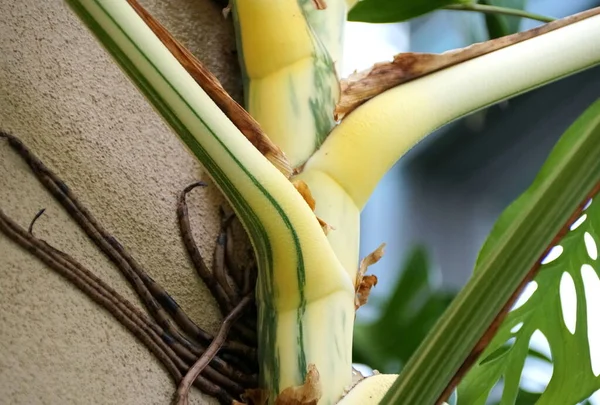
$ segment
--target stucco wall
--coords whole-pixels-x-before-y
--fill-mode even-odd
[[[0,1],[0,127],[17,135],[71,186],[97,218],[124,244],[159,283],[163,284],[199,324],[214,332],[219,322],[216,307],[187,261],[176,226],[175,206],[177,194],[186,184],[207,176],[61,0]],[[174,388],[167,374],[146,349],[105,312],[59,276],[0,234],[0,404],[168,404]],[[117,270],[104,259],[5,144],[0,144],[0,207],[25,227],[39,209],[46,207],[46,214],[36,223],[35,234],[72,255],[131,300],[136,300]],[[209,0],[154,0],[141,2],[216,73],[227,89],[240,95],[231,23],[223,20],[219,9]],[[222,201],[214,187],[194,193],[190,207],[202,251],[210,256],[218,224],[217,205]],[[192,403],[208,403],[195,391]]]

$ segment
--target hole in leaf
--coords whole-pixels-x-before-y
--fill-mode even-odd
[[[481,360],[479,364],[483,365],[501,357],[505,354],[514,346],[515,338],[511,337],[501,346],[486,357],[482,360]]]
[[[514,334],[518,332],[521,328],[523,326],[523,322],[520,322],[511,329],[510,332]]]
[[[563,272],[561,277],[559,290],[560,294],[560,298],[563,320],[567,328],[571,334],[575,334],[577,317],[576,311],[577,297],[575,286],[572,276],[567,272]]]
[[[563,248],[561,245],[557,245],[553,247],[552,247],[546,256],[542,259],[541,264],[543,265],[551,262],[557,259],[563,252]]]
[[[526,303],[531,297],[538,287],[537,282],[533,281],[530,281],[526,286],[521,294],[511,309],[511,311],[513,311],[517,309]]]
[[[526,358],[521,378],[520,385],[522,389],[532,393],[542,393],[548,385],[552,377],[553,371],[553,364],[544,360],[530,356]]]
[[[586,210],[591,204],[593,200],[594,199],[590,198],[583,208],[583,210]]]
[[[454,389],[453,391],[448,398],[446,402],[449,405],[457,405],[458,401],[458,396],[457,389]]]
[[[537,351],[548,358],[548,359],[552,360],[552,356],[550,346],[548,341],[545,335],[541,331],[537,330],[532,334],[529,344],[529,347]]]
[[[600,280],[592,266],[585,264],[581,268],[581,275],[583,280],[587,310],[588,341],[590,350],[591,366],[593,373],[596,377],[600,375],[600,326],[597,321],[597,314],[600,313],[600,284]]]
[[[576,229],[586,220],[587,216],[587,214],[584,214],[576,220],[570,227],[571,232],[572,231]]]
[[[592,405],[600,405],[600,390],[596,390],[588,399],[588,403]],[[582,403],[585,404],[585,402]]]
[[[594,239],[590,233],[589,232],[585,232],[584,236],[584,240],[587,252],[589,256],[592,260],[596,260],[598,256],[598,252],[596,243]]]
[[[496,404],[501,400],[502,394],[504,390],[504,377],[501,377],[491,389],[489,393],[485,403],[488,404]]]

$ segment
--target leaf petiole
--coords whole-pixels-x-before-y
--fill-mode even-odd
[[[547,23],[555,20],[555,18],[545,16],[525,11],[526,10],[489,5],[473,3],[466,4],[454,4],[445,6],[442,8],[446,10],[463,11],[470,11],[479,12],[485,14],[507,15],[508,16],[520,17]]]

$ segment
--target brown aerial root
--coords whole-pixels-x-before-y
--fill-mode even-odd
[[[217,335],[208,348],[190,369],[181,381],[177,390],[173,401],[173,405],[189,405],[188,397],[191,386],[196,380],[212,359],[214,358],[225,342],[230,329],[233,323],[242,313],[253,299],[253,294],[250,293],[245,296],[227,316],[224,320]]]
[[[212,271],[206,266],[193,239],[185,197],[192,189],[205,184],[196,183],[186,188],[180,196],[177,211],[182,238],[194,267],[217,301],[225,320],[220,332],[215,338],[194,323],[165,289],[153,280],[143,268],[113,236],[92,216],[66,184],[47,167],[15,136],[0,130],[0,138],[6,139],[9,145],[28,165],[41,184],[48,190],[92,241],[124,276],[140,298],[146,310],[142,310],[127,300],[75,259],[34,235],[34,225],[45,210],[37,212],[26,231],[0,209],[0,232],[29,252],[80,290],[114,317],[155,355],[177,385],[183,382],[197,386],[201,391],[218,399],[221,404],[230,404],[248,390],[258,387],[256,341],[256,311],[251,311],[256,271],[254,264],[243,269],[233,264],[231,240],[226,237],[233,219],[230,215],[222,222],[213,265]],[[200,361],[200,371],[192,377],[189,371]],[[236,320],[245,308],[247,312],[245,318]],[[224,293],[230,288],[235,294]],[[229,328],[233,332],[228,336]]]
[[[398,85],[452,66],[524,41],[580,21],[593,16],[600,14],[600,7],[598,7],[522,32],[439,54],[417,53],[402,53],[395,56],[392,62],[381,62],[366,70],[352,74],[346,79],[341,80],[341,97],[334,111],[335,120],[340,120],[364,103],[376,96]]]

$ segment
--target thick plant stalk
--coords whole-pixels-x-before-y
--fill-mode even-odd
[[[585,19],[600,13],[600,9],[591,9],[529,30],[491,40],[470,45],[464,48],[449,51],[439,54],[408,52],[395,55],[392,61],[388,62],[377,63],[368,69],[354,73],[341,81],[342,95],[335,111],[336,119],[341,119],[365,102],[383,92],[404,83],[450,67],[472,59],[530,39]]]
[[[278,2],[276,8],[272,2],[236,0],[234,4],[234,16],[241,65],[245,80],[246,107],[275,143],[285,151],[293,167],[301,165],[317,148],[333,128],[334,111],[330,102],[325,98],[334,95],[330,100],[339,100],[337,80],[334,69],[341,70],[343,35],[347,8],[345,0],[329,0],[325,2],[325,9],[317,9],[314,0],[289,0]],[[358,261],[359,228],[358,211],[345,192],[322,175],[318,181],[329,183],[320,188],[330,190],[326,193],[311,190],[321,213],[326,210],[344,214],[340,220],[354,232],[329,232],[327,236],[347,272],[352,275],[356,272]],[[338,222],[328,224],[338,230]],[[331,87],[329,80],[335,80],[335,86]],[[316,125],[319,121],[327,125]],[[324,101],[315,101],[317,97]],[[304,12],[304,19],[299,11]]]
[[[394,163],[418,142],[434,130],[451,121],[477,110],[600,63],[600,8],[586,12],[589,17],[544,34],[472,59],[392,88],[366,102],[351,113],[334,129],[324,144],[305,164],[303,172],[294,179],[306,181],[317,203],[315,213],[334,228],[327,237],[338,257],[353,280],[356,274],[354,263],[358,260],[359,214],[378,182]]]
[[[341,55],[341,23],[325,25],[329,20],[335,21],[343,18],[344,8],[318,10],[312,0],[284,0],[276,2],[268,0],[235,0],[232,7],[238,46],[238,53],[244,79],[245,106],[249,113],[256,119],[267,134],[285,153],[294,169],[306,161],[325,139],[335,124],[333,110],[339,98],[339,85],[334,63],[325,46],[316,35],[307,18],[318,24],[320,34],[330,31],[335,41],[328,37],[329,47],[339,40],[337,52]]]
[[[351,380],[351,346],[354,315],[354,286],[334,254],[313,212],[288,180],[258,152],[226,117],[124,0],[70,0],[69,4],[202,163],[231,204],[247,231],[256,253],[259,271],[257,291],[257,301],[259,316],[259,361],[262,387],[269,391],[271,403],[286,387],[302,385],[310,365],[316,366],[323,389],[320,404],[335,403]]]
[[[354,288],[358,246],[358,214],[378,180],[399,157],[417,141],[446,122],[495,102],[600,62],[599,20],[595,17],[441,71],[390,90],[364,104],[343,121],[308,162],[298,178],[306,182],[317,201],[317,214],[336,229],[330,233],[341,239],[326,238],[311,208],[285,177],[257,151],[215,105],[124,0],[69,0],[68,2],[202,163],[231,204],[248,232],[257,256],[259,275],[257,289],[260,371],[261,382],[272,404],[281,392],[306,380],[320,381],[320,404],[336,403],[351,380],[351,345],[354,314]],[[240,51],[247,77],[263,81],[282,70],[304,64],[314,69],[314,49],[322,49],[295,2],[289,1],[279,3],[239,0],[233,4],[242,46]],[[293,48],[279,56],[270,55],[262,37],[250,29],[252,21],[253,16],[265,31],[291,27]],[[321,115],[331,111],[304,94]],[[329,65],[324,83],[326,88],[335,72]],[[323,141],[317,130],[314,145]],[[402,139],[398,138],[398,128],[403,129]]]
[[[325,9],[320,9],[315,6],[315,0],[298,0],[309,24],[314,31],[316,36],[324,45],[334,65],[338,75],[342,72],[343,47],[346,16],[348,8],[345,0],[330,0],[324,1],[325,5]]]
[[[594,16],[545,34],[462,63],[386,91],[358,108],[336,127],[327,140],[305,165],[305,172],[320,171],[331,177],[346,190],[359,209],[363,207],[378,182],[394,163],[416,143],[432,131],[453,120],[490,105],[590,67],[600,63],[600,15]]]

